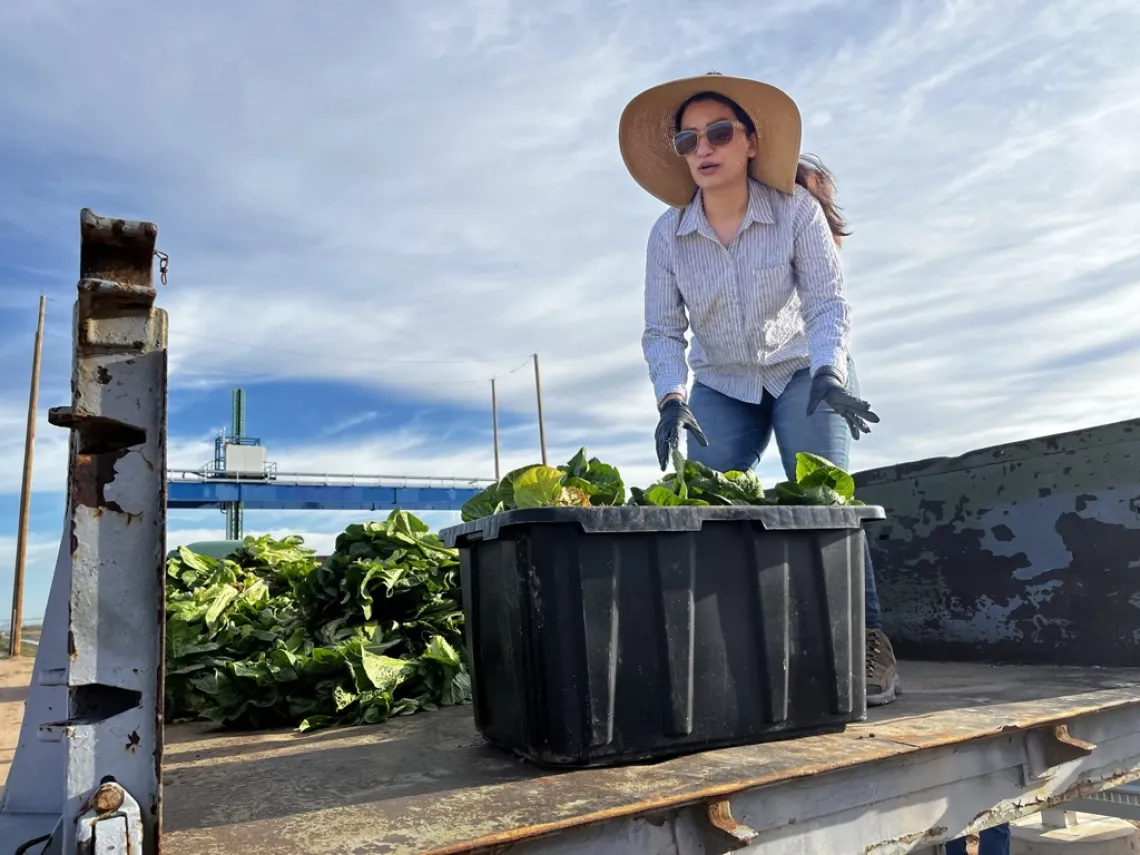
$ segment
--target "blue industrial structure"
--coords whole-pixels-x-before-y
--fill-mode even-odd
[[[231,432],[229,436],[221,435],[216,439],[215,448],[214,474],[226,473],[230,464],[228,451],[231,447],[238,448],[249,445],[259,446],[261,441],[245,436],[246,421],[245,414],[245,390],[233,389],[231,403]],[[244,525],[243,504],[238,500],[221,504],[226,520],[226,537],[236,540],[242,539]],[[262,456],[262,469],[264,469],[264,456]]]
[[[477,479],[289,473],[278,473],[276,464],[269,461],[260,440],[246,435],[246,399],[244,389],[234,389],[232,394],[231,425],[229,435],[223,432],[216,438],[214,460],[199,469],[168,471],[167,508],[172,509],[219,508],[226,514],[226,540],[238,541],[243,538],[243,509],[272,510],[457,511],[469,499],[494,482],[488,479]]]
[[[171,509],[229,508],[236,504],[246,509],[263,510],[285,510],[292,509],[385,511],[399,508],[412,511],[459,510],[465,502],[489,485],[491,481],[467,481],[443,479],[412,479],[376,477],[330,476],[322,482],[320,476],[283,474],[266,480],[227,479],[196,471],[175,470],[169,473],[167,506]],[[227,537],[240,540],[240,532],[227,532]]]

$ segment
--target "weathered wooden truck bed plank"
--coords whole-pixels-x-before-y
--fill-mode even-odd
[[[180,855],[211,855],[251,850],[263,855],[330,855],[334,853],[385,853],[462,852],[693,804],[713,798],[879,763],[919,752],[972,743],[1112,709],[1134,708],[1140,720],[1140,670],[904,662],[905,693],[897,704],[872,711],[868,721],[840,733],[704,753],[643,766],[551,773],[483,745],[465,708],[415,716],[376,727],[340,729],[305,735],[282,732],[232,735],[213,733],[199,725],[171,727],[167,730],[165,808],[166,847]]]

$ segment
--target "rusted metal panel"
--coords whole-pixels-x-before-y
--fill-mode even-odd
[[[35,815],[59,820],[51,851],[75,852],[79,832],[89,833],[85,846],[98,842],[99,787],[110,778],[139,806],[139,818],[108,818],[104,838],[120,823],[138,841],[149,855],[157,851],[161,809],[167,378],[167,315],[156,306],[152,276],[157,230],[155,224],[100,217],[85,208],[81,213],[80,281],[73,316],[72,405],[49,410],[49,421],[71,431],[64,529],[21,735],[0,809],[0,854],[24,842],[6,837],[5,818]],[[89,809],[95,818],[85,826],[77,821]]]
[[[1122,666],[1140,663],[1140,418],[1074,432],[992,447],[954,458],[938,458],[858,473],[855,477],[861,500],[886,508],[888,520],[867,525],[882,605],[884,625],[900,657]]]
[[[808,852],[809,839],[791,840],[813,811],[824,828],[825,804],[851,818],[869,814],[869,804],[906,799],[922,789],[926,800],[942,800],[940,789],[972,776],[996,776],[994,799],[948,821],[894,817],[879,837],[873,826],[862,829],[870,843],[916,835],[881,851],[885,855],[951,838],[979,812],[1017,794],[1045,794],[1070,786],[1039,763],[1030,781],[1017,771],[1028,762],[1027,740],[1040,744],[1037,758],[1065,760],[1064,774],[1095,788],[1101,765],[1108,776],[1140,767],[1140,670],[1068,669],[905,662],[908,693],[895,705],[872,710],[868,721],[842,733],[703,753],[655,764],[560,773],[545,772],[481,744],[467,710],[460,708],[395,720],[377,728],[354,728],[313,733],[215,734],[200,724],[169,728],[166,777],[168,845],[176,852],[199,855],[258,850],[263,855],[328,855],[341,852],[464,853],[496,846],[518,847],[517,852],[546,852],[542,840],[596,840],[612,833],[651,847],[654,823],[675,822],[688,808],[697,811],[690,830],[709,826],[708,805],[731,798],[731,811],[715,808],[722,850],[730,836],[745,847],[772,844],[775,851]],[[1055,726],[1069,724],[1068,739],[1094,744],[1092,755],[1058,753]],[[1115,715],[1107,725],[1092,727],[1088,717]],[[852,851],[825,847],[836,838],[823,834],[820,852]],[[1120,747],[1122,738],[1136,740],[1135,753]],[[938,827],[945,836],[921,836]],[[632,846],[621,851],[660,851]],[[595,852],[584,844],[573,853]]]

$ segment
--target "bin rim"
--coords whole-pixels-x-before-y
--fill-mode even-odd
[[[462,547],[469,543],[498,539],[504,529],[540,524],[573,524],[586,534],[637,534],[699,531],[706,522],[756,522],[764,529],[773,531],[861,529],[864,522],[886,519],[885,508],[873,505],[845,506],[707,506],[657,507],[626,505],[611,507],[553,507],[510,510],[443,529],[438,533],[447,547]]]

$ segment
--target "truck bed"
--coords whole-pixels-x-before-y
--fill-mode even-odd
[[[581,835],[644,820],[647,835],[667,821],[653,819],[729,795],[737,821],[749,823],[767,844],[776,844],[830,812],[833,826],[842,802],[853,816],[866,816],[875,804],[882,836],[919,824],[917,831],[896,835],[898,845],[873,851],[902,852],[1008,819],[993,804],[1008,797],[1026,813],[1065,793],[1067,799],[1126,782],[1140,770],[1140,670],[918,662],[902,662],[904,693],[894,705],[871,710],[867,721],[839,733],[709,752],[641,766],[562,772],[544,771],[480,742],[467,706],[398,719],[380,726],[342,728],[306,734],[284,731],[232,734],[198,724],[171,726],[165,731],[164,848],[180,855],[216,855],[247,851],[265,855],[458,853],[505,844],[522,844],[511,853],[533,851],[525,842],[559,831],[572,852],[590,851]],[[924,787],[939,787],[943,801],[952,776],[979,794],[984,811],[963,802],[929,825],[914,812],[897,821],[884,818],[888,800],[909,800]],[[1028,750],[1012,744],[1029,733],[1053,733],[1064,722],[1073,738],[1100,743],[1091,753],[1048,742],[1044,756],[1054,758],[1021,779],[1015,772]],[[785,809],[772,787],[799,783],[809,775],[816,787],[809,804],[792,797]],[[749,807],[748,791],[765,787],[764,811]],[[670,852],[689,852],[673,827]],[[834,790],[836,803],[823,808],[822,787]],[[868,783],[867,769],[888,773]],[[862,775],[862,785],[853,785],[850,774]],[[1051,763],[1063,773],[1043,773]],[[927,763],[936,754],[947,762]]]

